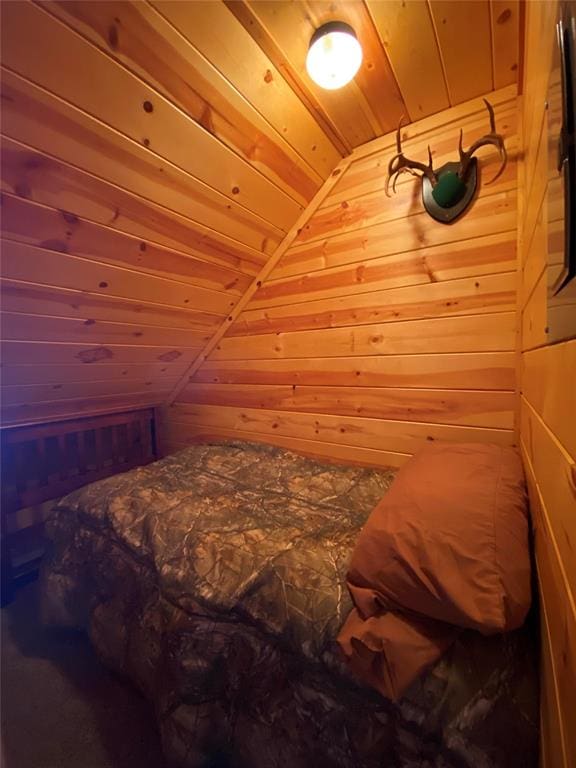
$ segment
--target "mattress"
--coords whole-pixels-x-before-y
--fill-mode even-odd
[[[71,494],[58,504],[48,527],[52,545],[42,578],[43,612],[48,623],[86,629],[104,663],[135,683],[154,704],[169,765],[192,768],[218,763],[243,768],[388,767],[490,768],[536,766],[538,749],[537,656],[530,628],[491,638],[464,632],[448,653],[395,704],[354,680],[343,663],[334,640],[352,605],[345,584],[347,565],[359,530],[394,478],[394,471],[322,464],[282,449],[246,443],[195,446],[149,466],[103,480]]]

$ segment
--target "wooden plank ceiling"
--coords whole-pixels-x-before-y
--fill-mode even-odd
[[[518,2],[474,2],[256,2],[2,2],[2,421],[4,425],[163,403],[228,316],[341,159],[355,147],[393,130],[403,115],[410,122],[517,80]],[[353,24],[365,50],[364,65],[353,83],[332,94],[316,88],[304,72],[305,51],[315,26],[335,17]]]

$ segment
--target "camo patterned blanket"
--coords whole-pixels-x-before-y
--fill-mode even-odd
[[[69,495],[56,506],[49,528],[53,547],[43,572],[43,612],[49,623],[85,628],[104,662],[134,682],[154,703],[169,765],[192,768],[214,764],[246,768],[505,768],[536,768],[538,743],[537,658],[530,630],[489,638],[465,632],[448,654],[395,705],[352,679],[338,654],[334,638],[352,605],[345,586],[347,564],[360,528],[393,480],[394,471],[321,464],[285,450],[245,442],[192,447],[156,463],[94,483]]]

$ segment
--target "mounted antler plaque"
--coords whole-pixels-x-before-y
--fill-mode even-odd
[[[492,145],[497,146],[502,162],[497,173],[489,183],[494,181],[502,174],[507,162],[507,155],[502,135],[496,133],[494,111],[490,103],[484,99],[490,117],[490,132],[475,142],[466,152],[462,147],[463,134],[461,129],[459,141],[459,161],[446,163],[437,170],[433,169],[431,149],[428,145],[428,164],[409,159],[403,154],[401,144],[402,121],[397,130],[397,153],[391,160],[388,167],[388,176],[386,182],[386,194],[389,195],[389,186],[392,181],[392,191],[396,192],[396,182],[399,175],[404,172],[417,176],[422,175],[422,198],[425,209],[435,220],[444,223],[451,223],[466,210],[474,197],[477,187],[479,178],[477,159],[473,155],[481,146]]]

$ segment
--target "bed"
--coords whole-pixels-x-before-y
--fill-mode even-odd
[[[193,447],[142,468],[96,482],[67,496],[55,508],[49,527],[51,550],[42,574],[43,611],[47,623],[86,629],[104,663],[134,683],[154,704],[168,764],[188,768],[217,764],[246,768],[410,768],[434,766],[441,768],[535,768],[538,762],[537,634],[530,619],[522,630],[491,637],[464,631],[447,654],[396,703],[354,680],[344,664],[334,641],[352,605],[345,584],[347,565],[359,530],[394,478],[395,471],[327,465],[275,447],[233,442]]]

